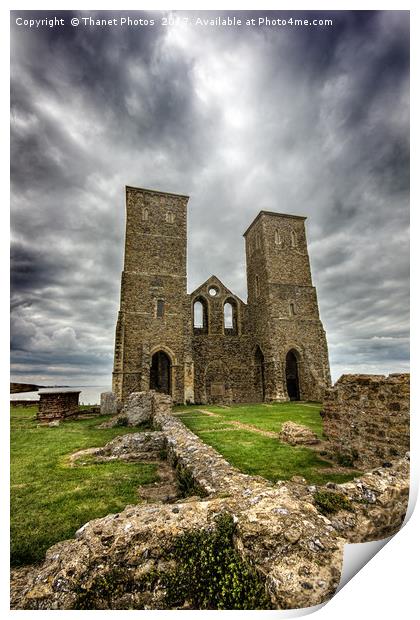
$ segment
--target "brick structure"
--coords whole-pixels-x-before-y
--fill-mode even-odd
[[[379,466],[398,457],[403,457],[410,447],[409,430],[409,374],[392,374],[387,377],[380,375],[343,375],[332,388],[327,391],[322,412],[324,433],[331,444],[333,451],[340,457],[353,462],[358,467],[364,469]]]
[[[50,392],[40,392],[39,408],[37,415],[37,419],[43,421],[50,421],[59,419],[63,419],[77,415],[79,412],[79,397],[80,391],[52,391]]]
[[[126,232],[124,270],[122,274],[120,309],[116,329],[113,383],[113,392],[123,401],[130,393],[151,389],[170,394],[175,403],[211,403],[281,401],[292,399],[321,400],[326,388],[331,385],[326,337],[319,315],[316,291],[312,284],[305,232],[305,217],[261,211],[245,232],[248,292],[247,304],[229,290],[216,276],[212,276],[192,293],[187,294],[186,254],[187,240],[187,196],[131,187],[126,187]]]

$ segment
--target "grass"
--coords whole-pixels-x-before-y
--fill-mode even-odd
[[[319,413],[321,408],[319,403],[286,402],[288,403],[259,404],[241,405],[233,406],[229,409],[213,406],[203,408],[222,416],[225,421],[235,420],[247,424],[251,424],[259,429],[274,432],[279,432],[281,425],[285,422],[290,420],[308,427],[316,433],[321,439],[323,430],[322,425],[322,419]]]
[[[77,529],[89,520],[122,510],[128,504],[138,502],[137,486],[153,482],[157,479],[156,465],[148,463],[127,463],[116,461],[105,463],[90,463],[82,467],[68,467],[68,456],[75,451],[90,447],[102,446],[116,436],[140,430],[135,428],[125,428],[119,427],[101,430],[96,427],[106,418],[100,417],[66,422],[57,427],[40,426],[35,419],[36,408],[13,408],[11,410],[11,565],[28,564],[43,560],[46,549],[56,542],[72,537]]]
[[[213,406],[203,406],[202,409],[215,413],[220,417],[208,416],[193,407],[178,409],[180,419],[207,444],[212,446],[232,464],[244,472],[254,475],[260,475],[274,482],[281,479],[287,480],[296,475],[303,476],[310,483],[322,485],[329,481],[341,483],[352,479],[361,473],[354,470],[344,473],[334,471],[330,462],[323,460],[312,448],[292,446],[280,442],[278,438],[264,436],[256,432],[235,427],[232,422],[240,422],[264,431],[278,432],[284,422],[290,420],[309,427],[321,438],[322,434],[322,419],[319,412],[321,407],[319,403],[295,403],[291,402],[270,405],[258,404],[233,406],[229,408]]]

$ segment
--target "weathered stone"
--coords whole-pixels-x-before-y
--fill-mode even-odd
[[[332,450],[343,464],[354,464],[358,469],[364,469],[381,466],[403,456],[409,449],[410,442],[409,415],[409,374],[392,374],[387,377],[380,375],[343,375],[326,394],[321,413],[324,423],[324,435],[327,437]]]
[[[37,419],[43,422],[47,422],[53,420],[59,419],[58,420],[76,416],[79,412],[79,397],[80,391],[72,390],[61,391],[56,390],[52,391],[44,392],[39,392],[40,397],[37,415]]]
[[[154,391],[148,391],[146,392],[134,392],[130,394],[120,412],[110,420],[102,424],[100,428],[109,428],[115,426],[137,426],[147,422],[151,421],[153,414],[153,407]]]
[[[122,460],[132,461],[155,460],[161,458],[166,448],[166,438],[164,433],[155,431],[153,432],[132,433],[125,435],[119,436],[110,441],[103,447],[90,451],[90,454],[99,460],[113,460],[117,459]]]
[[[100,411],[101,415],[115,415],[119,413],[122,407],[122,403],[118,399],[116,395],[112,392],[102,392],[100,398]]]
[[[316,291],[312,284],[305,229],[305,217],[260,211],[245,233],[248,291],[248,304],[244,302],[213,275],[191,293],[187,294],[186,261],[188,196],[126,186],[126,227],[124,268],[121,281],[121,303],[116,328],[113,379],[113,392],[124,402],[130,393],[154,389],[171,395],[175,403],[218,403],[322,399],[325,389],[331,385],[326,337],[319,315]],[[194,321],[194,309],[202,313]]]
[[[340,580],[344,544],[378,539],[392,534],[401,526],[408,502],[408,457],[368,473],[355,481],[340,485],[335,484],[332,491],[344,497],[339,510],[327,518],[317,508],[316,495],[326,487],[308,486],[303,478],[297,476],[291,481],[281,481],[274,485],[260,477],[243,474],[186,428],[180,420],[171,415],[169,398],[156,393],[153,399],[153,424],[161,428],[152,444],[156,447],[164,438],[169,460],[176,466],[178,474],[208,497],[179,500],[176,505],[160,504],[128,506],[120,513],[91,521],[79,529],[74,540],[62,542],[49,549],[44,564],[13,576],[12,607],[20,609],[72,609],[78,606],[79,594],[118,570],[127,577],[127,588],[120,587],[108,593],[106,600],[97,602],[95,608],[124,609],[128,608],[165,609],[163,592],[156,577],[176,568],[176,558],[168,559],[168,552],[180,535],[188,531],[212,529],[220,513],[229,513],[236,524],[234,545],[241,558],[255,568],[273,607],[283,609],[308,607],[322,603],[332,596]],[[102,449],[104,455],[126,456],[144,450],[150,432],[115,439]],[[134,592],[130,586],[136,579],[145,584],[141,592]]]
[[[292,445],[311,445],[319,443],[319,439],[315,432],[303,425],[298,424],[291,421],[287,421],[282,426],[279,437],[282,442]]]

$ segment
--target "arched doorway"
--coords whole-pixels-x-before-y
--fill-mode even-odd
[[[152,357],[150,372],[150,389],[159,392],[167,394],[171,394],[171,362],[169,356],[163,351],[157,351]]]
[[[286,377],[287,393],[291,401],[300,400],[299,384],[298,365],[296,354],[291,349],[286,356],[286,369],[285,371]]]
[[[264,361],[264,356],[259,346],[257,346],[255,352],[255,360],[254,358],[255,366],[255,387],[257,398],[263,403],[265,399],[265,384]]]

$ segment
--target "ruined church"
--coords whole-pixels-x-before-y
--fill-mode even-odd
[[[191,293],[187,292],[187,196],[126,186],[126,229],[124,267],[122,274],[120,307],[116,328],[113,379],[113,392],[123,401],[132,392],[152,389],[170,394],[175,403],[216,403],[265,402],[296,400],[321,401],[325,390],[331,384],[326,336],[319,315],[316,290],[312,283],[305,229],[305,217],[261,210],[244,233],[248,299],[244,302],[213,275]]]

